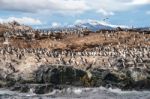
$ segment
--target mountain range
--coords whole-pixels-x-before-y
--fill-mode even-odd
[[[72,25],[63,26],[66,28],[71,27],[71,28],[75,28],[79,27],[82,28],[86,28],[92,31],[97,31],[103,29],[108,30],[112,30],[118,28],[116,27],[127,28],[129,27],[122,25],[113,25],[108,23],[104,21],[90,20],[78,20]]]
[[[102,24],[98,22],[94,21],[96,22],[84,22],[75,24],[76,27],[80,27],[87,28],[92,31],[95,31],[103,29],[110,30],[115,28],[113,27],[108,25]]]

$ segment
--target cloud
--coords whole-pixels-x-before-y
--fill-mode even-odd
[[[115,12],[120,11],[125,11],[138,7],[138,6],[150,4],[150,0],[91,0],[93,1],[89,0],[0,0],[0,10],[16,11],[32,13],[47,12],[51,14],[55,13],[59,13],[67,15],[74,14],[74,13],[77,14],[82,13],[88,11],[92,11],[101,13],[101,14],[106,16],[107,15],[113,15]]]
[[[133,0],[128,4],[135,5],[141,5],[150,4],[150,0]]]
[[[96,12],[100,12],[105,15],[108,14],[113,14],[115,12],[123,11],[127,11],[138,7],[143,5],[147,5],[150,4],[150,0],[92,0],[92,2],[89,1],[91,0],[87,0],[87,5],[91,7],[91,9],[95,10]]]
[[[84,0],[1,0],[0,3],[0,9],[4,10],[15,11],[29,12],[33,13],[34,12],[46,11],[53,12],[73,12],[82,13],[80,12],[84,11],[88,9],[88,6],[86,5]]]
[[[115,15],[114,12],[109,12],[103,9],[101,9],[96,12],[99,13],[100,13],[105,16],[110,16]]]
[[[88,0],[89,2],[86,3],[90,6],[91,6],[91,8],[97,11],[101,9],[105,11],[111,12],[114,11],[122,11],[130,8],[125,4],[126,2],[122,0],[92,0],[92,2],[90,2],[90,0]]]
[[[42,23],[40,20],[28,17],[17,18],[15,17],[11,17],[7,18],[4,18],[6,19],[0,18],[0,23],[10,22],[15,21],[16,21],[22,24],[29,25],[41,25]]]

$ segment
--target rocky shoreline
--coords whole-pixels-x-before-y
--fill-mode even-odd
[[[98,87],[103,86],[109,88],[109,87],[114,88],[119,88],[123,90],[140,90],[138,91],[145,90],[149,90],[150,88],[149,84],[150,82],[150,70],[148,69],[137,69],[135,68],[131,70],[127,69],[123,69],[116,71],[110,69],[102,70],[104,69],[99,69],[97,68],[86,71],[79,69],[74,68],[71,66],[66,66],[46,65],[41,65],[38,70],[33,73],[33,77],[28,80],[26,80],[22,77],[21,76],[18,80],[17,77],[19,75],[8,75],[5,79],[2,75],[2,72],[0,72],[0,84],[1,88],[5,88],[9,89],[13,91],[24,92],[26,93],[30,91],[37,94],[43,94],[51,92],[55,89],[62,90],[60,89],[66,88],[70,86],[81,87]]]

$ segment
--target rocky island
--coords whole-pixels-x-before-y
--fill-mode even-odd
[[[129,29],[125,29],[117,28],[114,30],[101,30],[94,32],[91,31],[86,28],[71,28],[55,30],[43,30],[33,29],[29,26],[21,25],[17,22],[13,21],[15,22],[4,24],[0,24],[0,87],[9,89],[13,91],[24,92],[26,93],[30,91],[37,94],[43,94],[48,93],[56,89],[60,90],[66,88],[70,86],[83,87],[97,87],[101,86],[115,88],[119,88],[123,90],[149,90],[150,88],[150,31],[144,31]]]

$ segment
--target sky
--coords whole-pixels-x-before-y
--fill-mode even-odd
[[[150,27],[150,0],[0,0],[0,23],[10,22],[15,20],[22,24],[29,25],[38,28],[49,27],[64,26],[74,24],[78,22],[86,21],[91,20],[101,22],[106,24],[115,25],[120,25],[127,26],[132,27],[130,26],[139,27]]]

